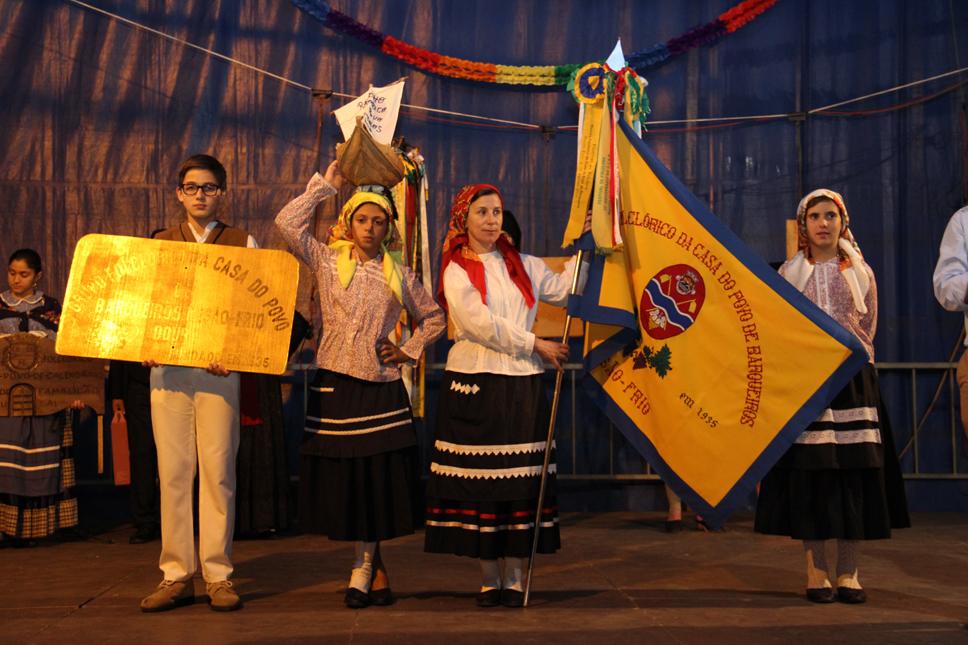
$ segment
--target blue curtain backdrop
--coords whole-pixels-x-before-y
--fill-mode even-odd
[[[0,251],[4,257],[20,245],[38,248],[45,260],[48,292],[62,294],[76,239],[91,232],[141,235],[176,222],[180,214],[174,195],[175,168],[186,155],[203,151],[221,158],[229,170],[229,220],[250,230],[263,246],[282,246],[271,218],[327,159],[340,136],[330,112],[345,100],[325,100],[322,132],[317,146],[318,107],[307,92],[59,0],[0,0]],[[757,252],[772,262],[784,257],[784,226],[803,192],[822,185],[844,193],[856,236],[879,281],[880,319],[876,343],[878,361],[937,361],[947,358],[962,320],[938,308],[931,291],[931,274],[946,221],[964,200],[964,89],[910,108],[861,117],[823,116],[693,131],[655,132],[644,135],[669,167]],[[968,4],[943,0],[781,0],[776,6],[734,34],[647,72],[653,120],[780,113],[806,110],[968,65]],[[566,92],[487,85],[435,76],[408,67],[353,39],[335,34],[284,0],[89,1],[103,9],[307,85],[354,94],[407,75],[406,103],[552,126],[575,125],[578,109]],[[589,2],[581,0],[335,1],[333,6],[384,33],[449,56],[514,65],[577,63],[604,58],[620,36],[626,53],[642,50],[715,18],[735,0]],[[436,259],[452,195],[464,182],[498,183],[524,229],[524,249],[536,255],[557,255],[569,204],[576,155],[574,131],[536,132],[478,125],[404,109],[398,131],[423,150],[430,171],[432,248]],[[928,95],[959,80],[953,77],[842,109],[883,108]],[[898,426],[909,427],[912,412],[898,386],[887,383],[888,398]],[[946,419],[937,421],[938,444],[921,455],[922,460],[949,463]],[[924,407],[934,381],[920,383]]]

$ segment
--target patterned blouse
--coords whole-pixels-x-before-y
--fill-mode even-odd
[[[865,262],[864,267],[870,279],[870,286],[865,298],[867,313],[863,315],[857,311],[847,283],[840,274],[838,256],[826,261],[817,263],[803,290],[804,295],[822,309],[842,326],[856,336],[867,351],[870,363],[874,361],[874,353],[873,340],[875,335],[878,309],[876,282],[872,271]],[[782,276],[787,263],[779,268]]]
[[[318,367],[368,381],[392,381],[401,378],[399,365],[382,363],[377,352],[377,344],[394,330],[404,306],[416,324],[415,333],[399,348],[409,357],[417,359],[426,346],[442,335],[446,328],[445,315],[409,268],[403,267],[403,306],[399,303],[390,290],[382,269],[382,256],[377,257],[359,266],[349,286],[344,289],[338,279],[335,253],[325,244],[317,240],[308,229],[316,205],[337,191],[316,172],[310,181],[305,192],[285,206],[275,218],[275,223],[296,257],[309,266],[316,279],[323,321],[322,334],[315,361]]]

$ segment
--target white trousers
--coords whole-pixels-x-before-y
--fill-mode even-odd
[[[230,560],[235,518],[236,457],[239,444],[239,374],[233,373],[226,377],[215,376],[202,369],[171,366],[162,366],[151,369],[151,411],[154,437],[157,448],[160,491],[161,533],[161,553],[159,564],[166,580],[185,581],[192,577],[200,564],[205,582],[216,582],[228,579],[234,569]],[[196,470],[199,476],[199,547],[196,559],[193,523],[193,487]]]

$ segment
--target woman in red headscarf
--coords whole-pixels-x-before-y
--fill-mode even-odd
[[[530,553],[550,410],[541,379],[546,361],[559,370],[568,353],[568,345],[538,338],[531,332],[539,299],[558,306],[566,303],[576,262],[572,258],[561,275],[551,271],[540,258],[519,254],[502,228],[503,201],[497,187],[480,184],[462,187],[452,205],[450,227],[444,243],[438,301],[448,310],[455,330],[455,343],[450,351],[440,392],[437,427],[428,491],[425,551],[479,558],[484,579],[476,602],[481,606],[522,606],[522,565]],[[560,545],[554,481],[555,466],[553,460],[540,525],[538,551],[554,553]]]
[[[849,226],[849,217],[841,195],[821,188],[806,195],[798,205],[797,216],[800,251],[780,268],[780,273],[802,293],[855,336],[867,350],[870,362],[841,390],[817,420],[810,424],[763,480],[757,506],[755,530],[760,533],[784,535],[803,541],[806,557],[806,599],[819,603],[843,602],[853,604],[866,602],[866,594],[859,582],[857,556],[860,540],[890,538],[891,529],[909,526],[904,490],[890,427],[880,402],[880,394],[873,362],[877,311],[876,285],[873,272],[863,258]],[[837,540],[836,591],[829,580],[825,546],[828,540]]]

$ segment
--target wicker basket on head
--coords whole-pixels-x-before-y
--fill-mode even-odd
[[[363,124],[361,117],[357,117],[357,125],[348,141],[337,145],[337,158],[341,174],[353,185],[378,185],[389,187],[396,185],[403,179],[405,171],[398,153],[390,146],[377,143]]]

